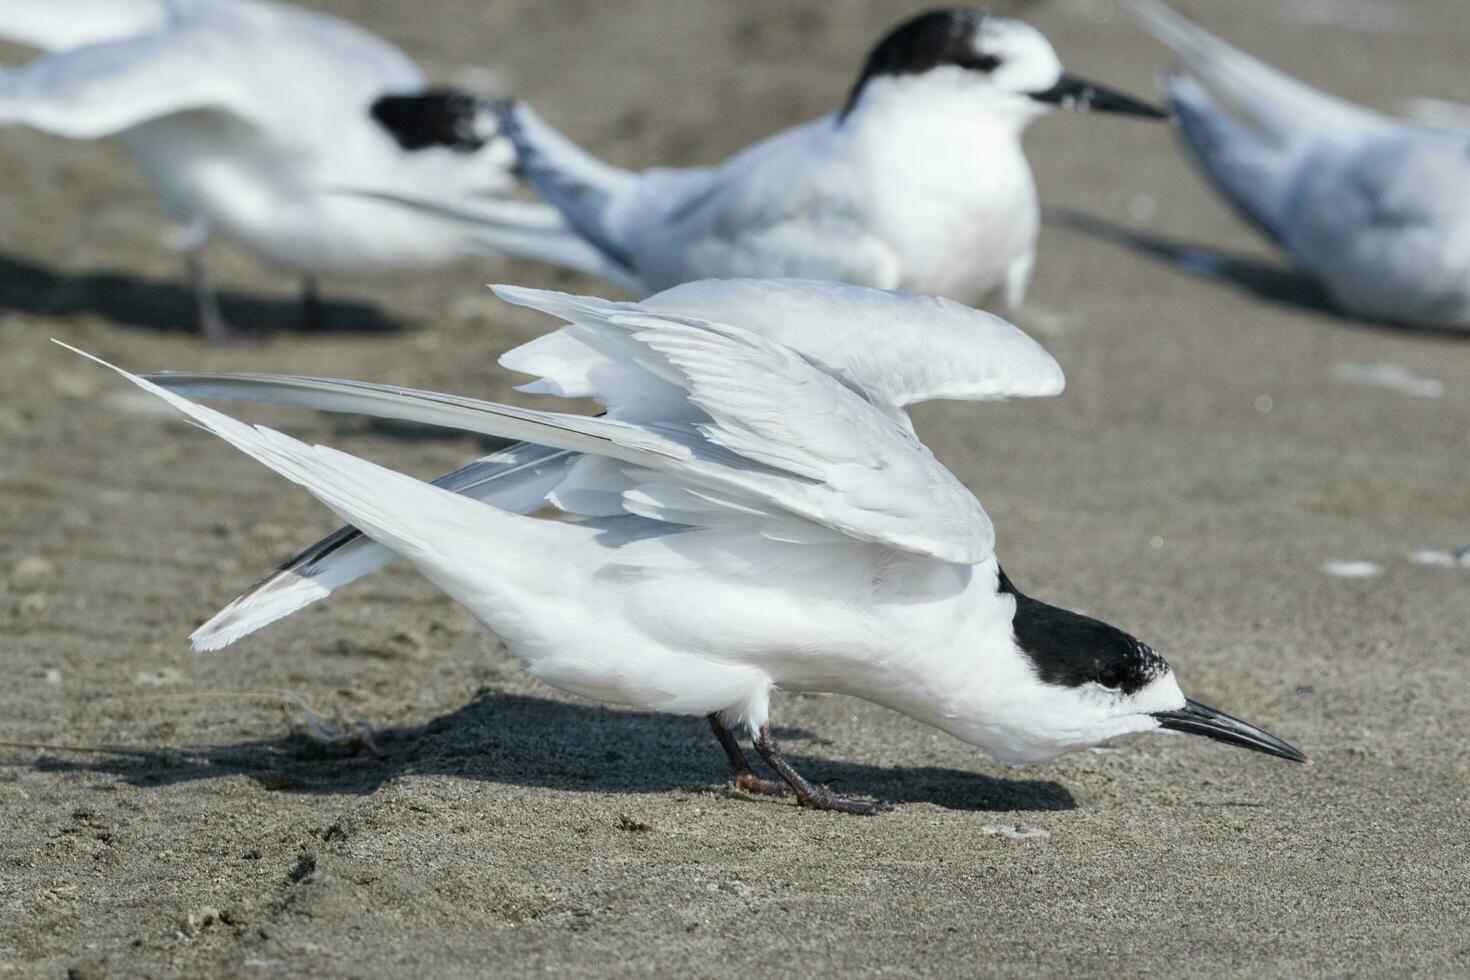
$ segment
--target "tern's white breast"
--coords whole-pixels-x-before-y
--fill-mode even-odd
[[[977,117],[938,111],[907,116],[891,114],[882,120],[866,120],[854,144],[866,173],[867,211],[872,229],[901,257],[902,289],[944,297],[979,306],[1004,285],[1012,266],[1032,253],[1040,220],[1033,177],[1021,147],[1017,125],[1010,119]]]

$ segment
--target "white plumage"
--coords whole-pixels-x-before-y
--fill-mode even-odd
[[[6,0],[0,7],[0,36],[50,50],[23,67],[0,70],[0,125],[24,125],[77,140],[117,136],[153,187],[167,213],[186,228],[182,241],[194,258],[209,234],[223,232],[272,262],[308,275],[354,273],[439,262],[483,249],[456,224],[346,192],[365,189],[445,199],[493,214],[522,251],[555,245],[575,259],[585,249],[546,205],[502,199],[515,188],[511,145],[493,133],[493,118],[482,115],[480,138],[462,146],[407,149],[371,113],[383,96],[411,96],[426,91],[426,78],[400,50],[351,24],[321,14],[261,0]],[[223,325],[200,277],[201,316],[206,327],[222,333]]]
[[[1295,260],[1344,312],[1419,327],[1470,329],[1470,130],[1400,121],[1326,95],[1238,51],[1155,0],[1129,0],[1147,28],[1178,55],[1184,70],[1164,77],[1161,87],[1176,117],[1183,143],[1218,191]]]

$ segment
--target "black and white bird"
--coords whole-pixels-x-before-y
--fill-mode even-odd
[[[461,92],[430,88],[414,63],[386,41],[333,17],[262,0],[4,0],[0,5],[0,37],[49,51],[22,67],[0,69],[0,125],[23,125],[78,140],[117,136],[154,189],[165,211],[182,226],[177,242],[185,251],[204,333],[224,337],[228,328],[205,281],[200,249],[218,231],[245,245],[264,259],[305,275],[308,322],[320,316],[314,277],[425,265],[484,250],[466,237],[463,226],[345,192],[365,188],[449,200],[471,210],[481,201],[516,224],[504,233],[519,250],[534,254],[540,240],[550,238],[560,252],[575,253],[581,244],[545,204],[505,199],[515,190],[514,153],[479,100]]]
[[[1057,107],[1163,118],[1154,107],[1065,73],[1048,39],[1027,23],[966,8],[930,11],[897,26],[876,45],[842,109],[759,142],[714,168],[626,171],[600,162],[555,131],[524,103],[505,105],[503,128],[514,141],[525,177],[601,255],[601,267],[589,268],[579,255],[564,264],[595,273],[639,297],[701,278],[810,278],[944,296],[971,305],[999,304],[1014,311],[1024,298],[1035,257],[1039,212],[1035,184],[1020,141],[1032,120]]]
[[[874,814],[882,805],[833,794],[793,770],[771,734],[769,707],[773,690],[844,693],[887,706],[979,746],[1004,764],[1031,764],[1123,734],[1162,730],[1194,733],[1301,762],[1301,752],[1254,726],[1185,698],[1168,664],[1144,643],[1105,623],[1046,604],[1019,591],[998,565],[994,527],[976,499],[917,439],[902,406],[925,398],[1046,394],[1060,389],[1061,370],[1044,350],[1004,321],[942,301],[827,283],[695,283],[688,303],[620,303],[527,289],[498,288],[502,298],[556,315],[569,325],[508,355],[507,363],[539,376],[538,390],[597,397],[608,409],[603,417],[568,415],[366,383],[264,376],[165,376],[155,381],[119,372],[316,497],[392,556],[405,558],[496,633],[536,677],[567,692],[646,709],[707,716],[744,790],[793,794],[804,807]],[[543,445],[544,499],[582,521],[541,521],[338,452],[240,422],[185,398],[181,393],[282,400],[424,422]],[[775,317],[765,310],[744,318],[739,308],[763,291],[800,326],[791,336],[801,351],[771,339]],[[745,728],[777,780],[753,772],[732,730]],[[906,317],[931,320],[934,329],[847,330]],[[948,357],[918,356],[929,343],[944,346]]]
[[[1322,93],[1232,47],[1155,0],[1129,0],[1147,29],[1177,54],[1183,69],[1165,75],[1160,82],[1183,144],[1215,190],[1320,285],[1334,305],[1349,314],[1403,325],[1439,329],[1470,330],[1470,130],[1461,125],[1434,126],[1389,117]]]

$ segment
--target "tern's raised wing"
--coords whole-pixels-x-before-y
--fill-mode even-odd
[[[0,5],[0,38],[20,44],[49,51],[60,51],[97,43],[116,40],[161,29],[169,19],[168,0],[5,0]]]
[[[644,313],[733,325],[800,352],[806,359],[859,386],[885,407],[899,408],[934,399],[981,401],[1056,395],[1063,390],[1066,378],[1054,358],[1030,337],[1000,317],[944,299],[827,282],[800,280],[705,280],[676,287],[637,303],[613,303],[596,298],[521,287],[494,287],[501,298],[557,316],[576,324],[622,313]],[[668,392],[649,383],[646,376],[628,377],[598,349],[579,338],[574,328],[565,328],[519,346],[501,357],[502,366],[542,377],[520,390],[599,399],[618,417],[662,418],[658,413],[673,410],[660,396]]]
[[[577,323],[642,312],[731,323],[802,352],[811,361],[867,390],[895,416],[898,407],[933,398],[980,400],[1057,394],[1065,384],[1060,368],[1045,350],[1005,320],[943,300],[818,281],[706,281],[680,286],[640,303],[621,303],[548,291],[502,287],[502,298]],[[523,345],[501,359],[507,367],[539,377],[520,390],[600,399],[615,419],[648,422],[691,422],[705,419],[679,383],[625,358],[613,359],[570,326]],[[196,644],[212,650],[279,618],[384,565],[387,551],[344,528],[306,549],[206,623],[194,636]],[[168,372],[148,376],[150,380],[186,396],[243,400],[419,419],[420,409],[398,403],[396,389],[276,375],[202,375]],[[543,500],[522,499],[534,482],[543,498],[563,480],[542,466],[529,475],[523,467],[501,465],[528,452],[538,460],[548,449],[513,446],[435,483],[519,513],[534,510]],[[568,506],[587,503],[592,496],[563,487],[558,500]],[[474,469],[474,490],[455,481],[456,475]],[[563,453],[557,457],[564,469],[575,461]]]
[[[820,280],[702,280],[678,286],[645,300],[641,305],[658,313],[733,324],[802,353],[807,358],[839,372],[897,408],[936,399],[978,401],[1058,395],[1066,385],[1061,367],[1041,345],[1003,318],[946,299]]]
[[[25,125],[66,137],[85,139],[114,135],[142,123],[184,111],[203,110],[247,114],[252,103],[232,74],[217,70],[216,59],[204,35],[192,36],[164,30],[116,41],[100,43],[43,56],[22,67],[0,71],[0,125]]]
[[[381,413],[528,441],[608,459],[602,490],[621,494],[626,511],[655,520],[697,526],[745,529],[783,540],[859,540],[946,561],[974,564],[992,553],[993,527],[976,500],[905,427],[853,388],[795,352],[736,327],[619,310],[597,324],[579,323],[582,334],[612,357],[632,360],[659,377],[675,377],[707,421],[643,424],[542,412],[437,394],[380,388],[385,402]],[[248,452],[210,412],[141,378],[132,378]],[[572,474],[578,490],[588,490],[589,473]],[[344,390],[356,396],[375,387],[344,383]]]

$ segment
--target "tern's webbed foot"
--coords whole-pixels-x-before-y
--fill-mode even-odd
[[[752,794],[783,796],[794,793],[800,806],[805,808],[871,816],[893,809],[894,804],[882,801],[856,800],[814,784],[797,772],[784,758],[768,726],[762,726],[753,744],[764,760],[781,776],[781,780],[765,779],[754,772],[734,736],[713,713],[708,718],[710,726],[725,752],[734,774],[732,782],[735,788]]]
[[[761,727],[754,744],[761,756],[789,785],[796,795],[799,805],[807,809],[826,810],[868,816],[876,815],[893,808],[893,804],[888,802],[855,800],[812,783],[795,770],[783,757],[768,725]]]

